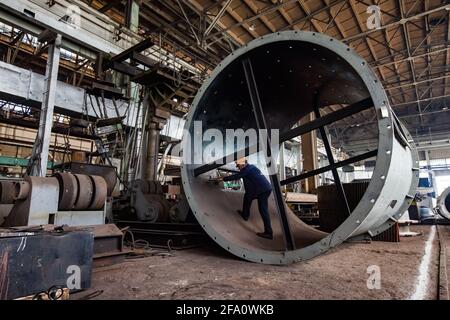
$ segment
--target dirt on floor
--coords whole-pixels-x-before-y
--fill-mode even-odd
[[[414,226],[409,229],[423,233],[417,237],[402,237],[400,243],[375,242],[369,243],[345,243],[323,255],[309,261],[286,266],[273,266],[251,263],[238,259],[215,245],[180,251],[172,251],[171,256],[159,255],[138,259],[131,259],[121,264],[93,271],[91,290],[72,295],[72,299],[83,299],[86,295],[98,291],[103,292],[94,299],[409,299],[413,296],[420,282],[427,284],[421,298],[426,299],[438,299],[439,248],[438,235],[432,242],[430,262],[422,262],[427,241],[434,226]],[[377,290],[377,275],[367,273],[376,271],[379,266],[381,287]],[[428,276],[419,277],[421,269],[427,271]]]

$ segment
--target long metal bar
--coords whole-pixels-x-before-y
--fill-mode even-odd
[[[242,20],[242,21],[237,23],[218,32],[214,33],[206,38],[210,38],[227,32],[234,28],[238,27],[258,19],[263,16],[270,14],[287,5],[292,4],[298,1],[299,0],[288,0],[274,5],[270,5],[263,9],[262,9],[260,13],[247,18]]]
[[[393,87],[388,87],[384,89],[386,90],[392,90],[401,88],[406,87],[414,86],[414,85],[436,81],[448,78],[450,77],[450,74],[446,74],[448,75],[441,76],[434,78],[429,78],[424,80],[418,81],[414,83],[409,83],[400,85]]]
[[[351,212],[345,192],[337,170],[337,168],[333,168],[332,171],[336,188],[340,198],[343,206],[349,216]],[[320,127],[319,129],[322,139],[326,152],[327,157],[330,165],[334,165],[335,163],[334,157],[328,136],[327,131],[325,127]],[[313,106],[316,119],[321,118],[320,110],[315,103]]]
[[[254,113],[256,120],[257,126],[259,130],[268,130],[259,94],[250,59],[246,58],[242,62],[248,87]],[[290,228],[284,201],[277,172],[275,170],[270,176],[270,178],[277,206],[277,210],[281,221],[286,249],[289,250],[295,250],[295,242]],[[266,147],[267,155],[272,166],[275,162],[276,163],[272,153],[270,135],[267,135]]]
[[[38,176],[45,177],[46,175],[48,164],[48,155],[53,122],[53,114],[55,103],[60,57],[60,49],[62,37],[58,34],[55,39],[54,42],[49,45],[49,52],[47,60],[46,75],[46,79],[44,85],[44,95],[40,115],[39,127],[31,158],[32,160],[31,167],[29,172],[31,176]]]
[[[227,0],[223,5],[219,12],[218,13],[208,27],[204,33],[204,37],[207,37],[214,28],[219,20],[223,15],[226,11],[230,4],[231,4],[232,0]]]
[[[373,107],[373,103],[370,97],[359,102],[324,116],[320,118],[295,128],[280,135],[280,142],[284,142],[312,131],[324,126],[343,119]],[[218,168],[228,163],[228,159],[235,159],[237,155],[245,154],[246,157],[250,154],[250,150],[254,149],[254,145],[226,156],[221,159],[194,169],[194,176],[198,176],[200,175]]]
[[[310,178],[311,177],[339,168],[358,162],[364,160],[377,156],[378,150],[374,150],[348,159],[340,162],[335,163],[331,165],[307,172],[297,176],[289,178],[280,182],[281,186],[287,185],[293,183]]]
[[[419,48],[421,48],[422,44],[429,39],[432,34],[437,30],[442,23],[447,17],[447,13],[445,11],[444,13],[439,19],[435,26],[429,30],[426,31],[428,31],[425,37],[412,51],[412,55],[414,55]],[[449,10],[450,8],[449,6],[446,10]]]
[[[84,29],[86,18],[81,16],[81,28],[76,28],[62,21],[59,21],[59,17],[50,10],[52,9],[47,10],[36,4],[29,1],[19,0],[2,0],[0,3],[1,11],[5,10],[5,13],[12,12],[15,16],[8,17],[8,15],[1,17],[8,23],[15,25],[28,32],[35,34],[35,26],[38,26],[44,30],[48,29],[62,35],[64,38],[63,47],[67,47],[64,44],[69,40],[74,44],[79,44],[83,47],[88,49],[92,52],[82,52],[89,56],[89,53],[95,53],[100,51],[106,53],[117,54],[124,50],[120,46],[112,43],[111,39],[105,39],[105,33],[109,33],[108,36],[112,35],[115,24],[112,20],[109,29],[100,28],[95,30],[88,30]]]

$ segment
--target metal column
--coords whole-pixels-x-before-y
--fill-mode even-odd
[[[160,131],[159,124],[155,122],[149,124],[148,138],[146,170],[145,173],[146,180],[153,181],[157,180],[157,172],[158,160],[160,141]]]
[[[134,32],[138,32],[139,21],[140,1],[138,0],[128,0],[127,4],[126,21],[127,26],[130,30]]]
[[[60,58],[60,49],[62,37],[58,34],[55,38],[53,43],[49,44],[46,72],[46,77],[44,85],[44,94],[41,109],[39,127],[35,143],[33,147],[32,157],[30,162],[31,167],[27,172],[32,176],[38,176],[45,177],[47,170],[49,149],[53,119],[58,74]]]

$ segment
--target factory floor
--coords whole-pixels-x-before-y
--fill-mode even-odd
[[[255,264],[237,259],[215,245],[179,251],[172,251],[171,255],[164,254],[138,259],[128,259],[123,263],[101,269],[94,270],[92,280],[92,289],[73,295],[71,299],[84,299],[88,294],[95,293],[100,294],[93,299],[437,299],[440,293],[439,286],[440,245],[439,238],[445,239],[450,249],[450,226],[437,228],[433,226],[411,226],[410,231],[422,233],[418,237],[402,237],[400,243],[375,242],[369,243],[345,243],[327,253],[312,260],[287,266],[274,266]],[[379,276],[370,273],[379,270]]]

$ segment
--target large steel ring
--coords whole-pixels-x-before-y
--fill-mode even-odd
[[[388,98],[379,80],[366,61],[359,56],[348,45],[322,34],[307,32],[289,31],[269,35],[255,40],[237,50],[220,63],[200,89],[192,105],[185,128],[191,135],[185,135],[183,154],[199,152],[186,140],[196,135],[195,121],[203,123],[203,132],[209,129],[216,129],[224,134],[227,129],[241,129],[256,128],[253,103],[249,95],[249,78],[244,71],[246,61],[251,61],[267,127],[280,130],[280,137],[287,137],[285,141],[292,139],[293,128],[304,117],[314,112],[313,103],[321,109],[328,106],[341,105],[317,121],[311,121],[297,128],[297,136],[340,120],[366,109],[362,108],[368,103],[376,124],[378,141],[374,149],[348,160],[365,160],[377,158],[371,181],[366,192],[357,206],[337,229],[330,233],[325,233],[305,224],[286,208],[288,221],[295,246],[293,250],[287,248],[284,240],[286,235],[275,209],[276,203],[272,197],[269,201],[275,240],[260,239],[255,233],[263,230],[256,204],[252,206],[251,221],[245,222],[235,211],[241,209],[243,193],[224,189],[208,181],[214,169],[219,167],[212,158],[202,164],[183,163],[181,169],[184,190],[194,215],[209,236],[226,250],[246,260],[268,264],[286,264],[312,258],[325,252],[352,237],[365,234],[375,235],[385,230],[403,215],[413,198],[417,185],[419,164],[411,137],[392,112]],[[237,149],[226,149],[225,154],[235,153]]]

